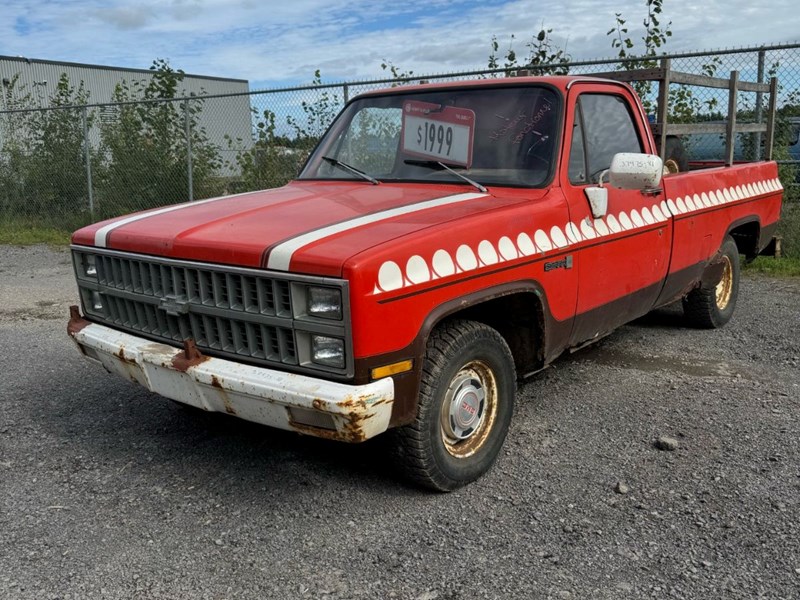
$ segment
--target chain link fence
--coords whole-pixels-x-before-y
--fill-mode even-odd
[[[349,98],[365,91],[402,84],[507,76],[506,70],[485,70],[405,78],[295,87],[230,95],[204,96],[79,106],[55,106],[55,97],[47,108],[20,108],[6,95],[0,111],[0,224],[16,226],[46,226],[70,230],[93,221],[177,202],[279,186],[294,177],[321,135]],[[775,149],[789,204],[800,195],[797,175],[800,162],[800,44],[669,55],[674,71],[726,77],[736,69],[741,80],[765,82],[774,75],[779,79],[778,118]],[[672,122],[722,122],[728,107],[728,91],[673,85],[670,101]],[[528,67],[531,73],[597,74],[621,69],[620,60],[610,59]],[[723,135],[699,134],[683,139],[691,160],[720,161],[725,152]],[[739,93],[737,119],[742,122],[764,122],[769,94]],[[734,160],[752,160],[761,156],[760,134],[738,134]],[[648,110],[654,112],[656,85],[636,84]]]

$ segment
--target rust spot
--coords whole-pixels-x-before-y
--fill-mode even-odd
[[[295,429],[299,433],[332,440],[351,443],[357,443],[365,441],[366,437],[358,425],[351,422],[348,422],[344,430],[335,430],[325,429],[290,421],[289,425]]]
[[[221,379],[214,374],[212,374],[211,381],[211,385],[218,390],[219,394],[222,399],[227,413],[233,415],[237,415],[236,411],[231,403],[227,393],[225,389],[223,388]]]
[[[364,411],[368,409],[370,405],[368,401],[372,396],[368,394],[364,394],[356,397],[348,396],[340,405],[346,408],[354,409],[358,408]]]
[[[129,364],[136,364],[136,360],[126,357],[124,353],[124,347],[120,347],[118,351],[114,353],[114,356],[121,360],[122,361]]]
[[[323,402],[320,398],[316,398],[312,400],[312,405],[314,409],[322,411],[324,410]]]
[[[184,346],[183,351],[177,354],[172,360],[171,364],[174,369],[185,373],[190,367],[195,366],[209,359],[209,357],[202,355],[197,348],[193,339],[189,338],[184,341]]]
[[[74,336],[84,328],[90,324],[90,322],[81,317],[78,305],[73,305],[69,307],[70,313],[70,318],[68,322],[67,331],[70,336]]]

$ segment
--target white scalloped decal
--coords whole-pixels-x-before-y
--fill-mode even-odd
[[[588,217],[582,221],[580,226],[581,232],[585,239],[589,240],[597,237],[597,233],[592,226],[590,219]]]
[[[541,230],[537,230],[534,236],[534,241],[538,249],[542,252],[547,252],[553,249],[553,247],[550,240],[545,232]]]
[[[455,273],[455,265],[451,256],[448,252],[442,249],[438,249],[433,255],[432,264],[434,273],[439,277],[447,277]]]
[[[427,263],[420,255],[415,255],[408,259],[406,266],[406,277],[409,282],[416,284],[423,283],[430,280],[430,271]]]
[[[456,255],[456,261],[459,267],[463,271],[468,271],[477,268],[478,262],[474,252],[468,245],[461,245],[458,249]]]
[[[550,237],[554,245],[558,248],[562,248],[567,246],[568,244],[567,240],[564,234],[558,226],[552,226],[550,233]]]
[[[520,251],[523,256],[529,256],[535,253],[536,249],[531,239],[528,234],[523,232],[518,235],[517,240],[517,245]]]
[[[548,233],[540,229],[531,234],[520,231],[515,240],[505,235],[495,242],[488,239],[482,240],[476,249],[462,243],[453,254],[444,249],[436,249],[429,262],[421,255],[413,255],[405,261],[405,271],[394,261],[386,261],[380,266],[373,294],[384,293],[473,270],[534,255],[581,244],[582,242],[618,233],[624,230],[634,230],[669,220],[670,216],[676,216],[701,210],[710,207],[780,191],[784,188],[778,178],[715,190],[709,190],[674,199],[667,199],[651,206],[620,213],[616,216],[612,214],[597,219],[585,218],[578,224],[568,221],[563,228],[554,225]]]
[[[381,267],[378,274],[378,285],[382,291],[391,291],[403,287],[403,278],[401,269],[394,261],[386,261]]]
[[[571,222],[566,225],[565,231],[570,244],[576,244],[583,240],[580,232],[578,228],[574,223]]]
[[[478,255],[481,262],[485,265],[492,265],[498,263],[498,255],[493,245],[487,239],[480,242],[478,249]]]

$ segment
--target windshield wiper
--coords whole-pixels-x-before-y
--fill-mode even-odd
[[[379,181],[366,173],[350,165],[329,156],[322,156],[321,158],[327,162],[351,173],[375,185],[380,185]]]
[[[430,160],[424,160],[406,159],[403,163],[411,165],[426,167],[433,169],[437,168],[448,171],[473,186],[480,191],[484,193],[488,193],[487,188],[463,174],[458,172],[446,164],[440,161]],[[463,168],[461,165],[452,165],[458,168]]]

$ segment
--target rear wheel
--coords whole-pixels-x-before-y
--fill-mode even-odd
[[[439,327],[431,334],[424,360],[416,421],[395,431],[396,453],[400,467],[414,483],[439,491],[451,491],[476,479],[489,470],[498,455],[506,436],[512,415],[516,384],[513,358],[507,344],[497,331],[483,324],[471,321],[455,321]]]
[[[702,284],[687,295],[683,300],[684,314],[691,325],[702,328],[718,328],[727,323],[733,315],[738,295],[740,272],[739,253],[735,242],[731,236],[727,236],[720,250],[720,260],[722,264],[722,274],[720,280],[714,285]]]

